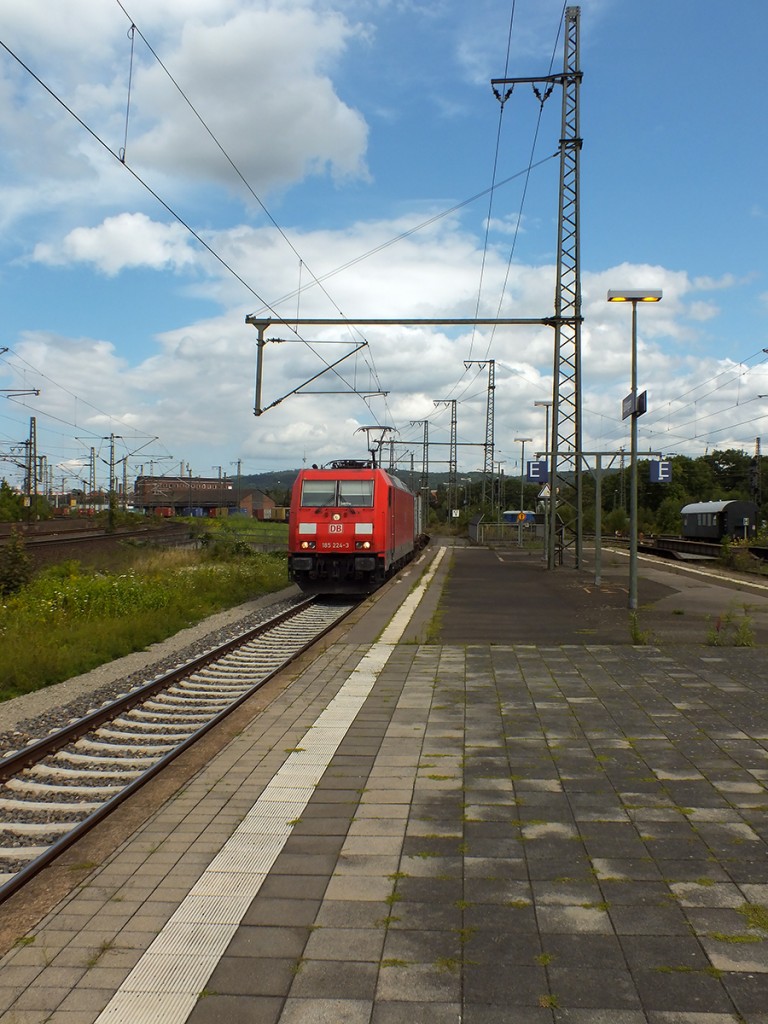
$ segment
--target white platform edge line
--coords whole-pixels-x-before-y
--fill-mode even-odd
[[[200,993],[218,963],[218,956],[210,956],[214,949],[223,953],[242,919],[224,924],[217,921],[216,901],[212,900],[209,915],[198,895],[210,885],[212,892],[218,889],[216,864],[226,872],[226,864],[236,864],[243,855],[242,844],[246,833],[253,841],[253,824],[264,811],[264,829],[261,856],[254,857],[248,872],[234,872],[254,898],[290,834],[283,822],[275,822],[275,804],[264,791],[267,798],[256,801],[243,824],[239,827],[195,885],[195,893],[184,900],[96,1020],[94,1024],[184,1024],[190,1015]],[[317,778],[318,759],[327,767],[343,737],[368,696],[444,556],[446,549],[441,547],[420,582],[403,603],[382,635],[352,672],[338,693],[297,746],[302,749],[290,754],[284,765],[286,775],[281,778],[282,767],[269,785],[273,793],[289,788],[296,797],[297,769],[304,768],[307,781]],[[168,951],[176,948],[189,949],[190,929],[208,928],[208,951],[197,953],[199,970],[191,970],[187,957],[168,956]],[[323,728],[323,758],[312,757],[302,766],[302,752],[318,754],[318,728]],[[291,812],[304,809],[312,796],[308,789],[307,800],[291,803]]]

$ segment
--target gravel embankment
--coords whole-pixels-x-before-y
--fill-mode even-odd
[[[161,675],[263,622],[303,599],[296,587],[292,586],[275,594],[271,594],[212,616],[147,649],[105,664],[85,674],[19,697],[0,703],[0,759],[61,727],[70,720],[77,718],[128,691]]]

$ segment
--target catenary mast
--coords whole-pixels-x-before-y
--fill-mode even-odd
[[[548,454],[550,498],[548,567],[553,568],[565,549],[573,549],[575,566],[580,568],[582,557],[581,333],[581,302],[579,204],[580,138],[579,91],[582,75],[579,66],[579,7],[567,7],[565,13],[564,65],[562,74],[491,80],[496,95],[504,103],[516,83],[546,84],[551,89],[556,84],[562,85],[562,116],[561,120],[557,274],[553,325],[555,329],[551,450]],[[558,509],[571,506],[573,527],[558,545]],[[497,86],[511,86],[510,90],[503,96],[497,91]]]

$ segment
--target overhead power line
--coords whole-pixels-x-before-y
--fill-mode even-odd
[[[290,327],[290,323],[286,320],[237,271],[165,200],[128,164],[124,153],[117,152],[106,142],[51,88],[5,43],[0,39],[0,45],[19,66],[31,76],[48,94],[59,105],[90,135],[92,139],[120,164],[155,200],[163,208],[229,273],[253,296],[274,315],[274,319]],[[305,339],[301,339],[323,363],[327,361]],[[332,371],[356,394],[356,389],[335,370]],[[371,371],[375,373],[374,366]]]

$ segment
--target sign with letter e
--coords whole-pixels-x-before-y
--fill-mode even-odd
[[[548,463],[543,459],[542,461],[532,461],[527,463],[527,481],[545,483],[548,479]]]
[[[650,482],[657,483],[667,483],[671,481],[672,477],[672,466],[671,462],[665,461],[650,461]]]

